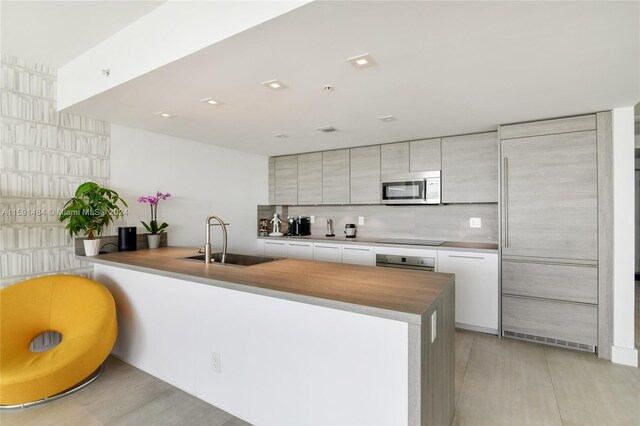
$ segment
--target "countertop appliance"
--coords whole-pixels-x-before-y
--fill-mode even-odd
[[[445,243],[442,241],[433,240],[411,239],[396,239],[390,238],[388,239],[383,239],[375,242],[375,243],[388,244],[414,245],[427,246],[439,246]]]
[[[386,204],[441,204],[441,171],[437,171],[402,173],[383,175],[381,181],[381,203]]]
[[[354,224],[346,224],[345,226],[345,230],[346,238],[355,238],[356,236],[356,225]]]
[[[327,228],[325,236],[328,237],[334,237],[335,235],[333,229],[333,224],[332,219],[327,219]]]
[[[385,254],[376,254],[376,266],[404,269],[407,269],[429,271],[434,271],[435,267],[435,258],[431,257],[408,256]]]
[[[310,218],[301,216],[299,217],[288,217],[288,223],[289,227],[288,234],[291,236],[302,236],[311,235],[310,222]]]

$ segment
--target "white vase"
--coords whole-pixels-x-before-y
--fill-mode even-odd
[[[161,234],[158,234],[154,235],[147,235],[148,245],[149,249],[154,249],[158,248],[160,244]]]
[[[87,239],[83,240],[85,252],[86,257],[87,256],[95,256],[99,254],[101,239],[97,238],[99,239],[89,240]]]

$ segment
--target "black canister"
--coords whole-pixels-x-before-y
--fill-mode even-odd
[[[127,251],[137,251],[137,234],[136,227],[118,227],[118,252]]]

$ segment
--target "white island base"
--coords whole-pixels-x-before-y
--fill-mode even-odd
[[[427,360],[419,355],[425,351],[420,325],[290,300],[95,263],[95,279],[107,286],[115,297],[118,315],[119,333],[113,353],[118,358],[252,424],[329,425],[428,424],[438,420],[451,421],[452,407],[434,407],[438,400],[445,400],[454,383],[445,385],[445,396],[430,395],[421,384],[428,376]],[[437,348],[431,349],[442,352],[445,344],[452,344],[452,336]],[[441,409],[447,410],[445,414],[435,414]],[[444,323],[437,328],[444,331]]]

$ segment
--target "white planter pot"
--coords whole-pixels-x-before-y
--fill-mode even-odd
[[[159,248],[161,235],[157,234],[158,235],[147,235],[148,245],[149,249],[154,249]]]
[[[99,254],[101,239],[97,238],[99,239],[89,240],[83,240],[85,252],[86,257],[87,256],[95,256]]]

